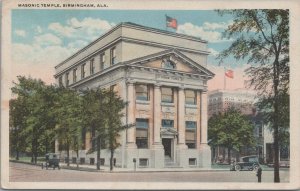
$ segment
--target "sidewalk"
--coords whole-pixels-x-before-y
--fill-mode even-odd
[[[225,169],[225,168],[222,169],[206,168],[193,167],[189,168],[174,167],[156,168],[150,168],[146,167],[140,168],[133,169],[135,168],[128,168],[114,167],[112,172],[111,170],[110,172],[109,166],[100,166],[101,172],[108,172],[115,173],[120,172],[118,173],[131,172],[196,172],[203,171],[201,172],[218,171],[229,171],[229,168]],[[79,165],[79,168],[77,168],[76,164],[71,164],[68,167],[66,163],[60,163],[61,168],[64,169],[74,170],[85,171],[98,172],[100,171],[96,169],[96,165],[87,165],[85,164]]]

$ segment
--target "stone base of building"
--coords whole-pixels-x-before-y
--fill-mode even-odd
[[[201,144],[200,147],[200,160],[201,158],[200,164],[201,162],[200,167],[207,168],[211,168],[211,150],[210,146],[207,145],[209,144]]]
[[[122,167],[131,169],[138,168],[157,168],[157,169],[170,167],[191,168],[199,167],[200,168],[211,168],[211,152],[210,147],[206,144],[201,144],[199,149],[188,149],[186,145],[176,145],[176,149],[173,151],[171,156],[165,154],[164,147],[161,145],[153,145],[153,147],[149,149],[138,149],[135,147],[126,146],[123,153],[121,148],[115,150],[114,155],[114,165],[118,167]],[[84,164],[96,165],[97,162],[96,157],[96,152],[90,154],[86,154],[88,150],[81,150],[79,153],[79,159],[76,158],[76,152],[70,150],[70,163],[74,163],[78,162]],[[110,151],[107,149],[102,149],[100,156],[100,164],[105,166],[109,166],[110,162]],[[60,154],[61,161],[65,161],[67,154],[65,150],[56,153]],[[122,158],[125,160],[122,163]]]

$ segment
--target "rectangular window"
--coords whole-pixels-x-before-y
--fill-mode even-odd
[[[85,63],[81,65],[81,79],[85,78],[85,68],[86,64]]]
[[[167,103],[173,103],[173,88],[166,87],[162,87],[161,90],[161,101]]]
[[[117,64],[116,63],[116,48],[115,47],[111,49],[111,65]]]
[[[189,148],[196,148],[196,122],[192,121],[186,121],[186,129],[185,134],[186,144],[188,147]]]
[[[104,70],[105,64],[105,53],[101,53],[103,54],[100,54],[100,71]]]
[[[95,163],[95,158],[90,158],[90,165],[94,165]]]
[[[67,72],[65,76],[65,81],[66,87],[69,86],[69,72]]]
[[[91,75],[94,74],[95,70],[94,59],[91,59],[90,62],[90,73]]]
[[[85,158],[80,158],[80,164],[84,164],[85,162]]]
[[[74,84],[77,80],[77,68],[73,69],[73,82]]]
[[[104,158],[100,158],[100,165],[102,165],[102,167],[105,163],[105,159]]]
[[[174,120],[167,120],[163,119],[162,122],[162,127],[165,128],[174,128]]]
[[[148,119],[136,119],[136,142],[137,148],[148,148],[148,128],[149,126]]]
[[[191,166],[195,166],[196,164],[196,158],[189,158],[189,165]]]
[[[136,90],[136,100],[143,100],[148,101],[149,99],[149,87],[147,85],[143,85],[139,84],[138,85],[137,84],[135,88]]]
[[[191,104],[196,105],[197,101],[196,103],[196,91],[192,90],[185,90],[185,103],[187,104]]]
[[[62,87],[63,85],[63,80],[61,75],[59,78],[59,87]]]
[[[139,166],[142,167],[147,167],[148,165],[148,159],[146,158],[140,158],[139,161]]]

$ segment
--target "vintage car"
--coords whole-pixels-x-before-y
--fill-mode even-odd
[[[42,163],[42,170],[45,166],[46,169],[48,169],[48,167],[55,169],[57,167],[59,169],[60,169],[59,162],[59,155],[54,153],[47,153],[45,156],[45,161],[46,162]]]
[[[237,171],[244,170],[256,170],[258,169],[260,165],[259,166],[259,161],[257,156],[253,155],[254,156],[246,156],[239,158],[241,159],[240,162],[234,163],[233,162],[232,169],[233,170]]]

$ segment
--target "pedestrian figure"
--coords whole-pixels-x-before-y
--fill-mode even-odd
[[[260,166],[257,170],[256,176],[258,177],[258,182],[261,182],[262,170]]]

